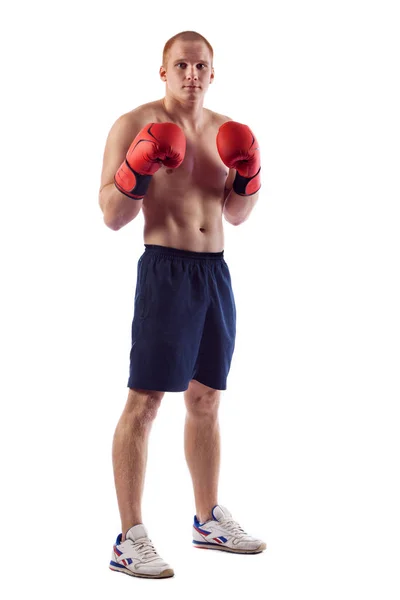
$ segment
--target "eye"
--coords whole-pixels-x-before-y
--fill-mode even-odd
[[[205,67],[207,66],[201,63],[200,62],[197,66],[199,69],[199,66],[203,68],[207,68]]]
[[[186,63],[182,62],[181,62],[176,65],[179,67],[181,66],[179,65],[184,65],[186,68]]]

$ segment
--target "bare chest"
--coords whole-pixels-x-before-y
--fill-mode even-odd
[[[223,195],[225,183],[229,172],[227,168],[220,159],[216,145],[216,130],[197,136],[186,136],[186,148],[185,157],[181,165],[176,169],[170,169],[163,166],[154,176],[154,192],[177,194],[198,194],[205,198]]]

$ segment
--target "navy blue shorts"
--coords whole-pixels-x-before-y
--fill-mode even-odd
[[[145,250],[138,262],[130,358],[130,370],[128,387],[155,391],[178,392],[187,390],[191,378],[214,389],[225,390],[235,345],[236,327],[236,310],[229,269],[223,257],[224,251],[214,253],[194,252],[155,245],[145,244]]]

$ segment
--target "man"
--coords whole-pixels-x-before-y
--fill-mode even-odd
[[[158,578],[174,576],[173,570],[157,553],[142,522],[141,506],[150,429],[165,392],[183,392],[187,411],[184,434],[186,459],[193,481],[196,509],[193,527],[193,545],[197,548],[208,548],[240,553],[259,553],[266,548],[265,543],[246,534],[227,509],[218,504],[217,494],[220,458],[218,411],[221,390],[225,390],[235,343],[236,311],[229,270],[223,257],[224,239],[222,216],[231,224],[238,225],[248,218],[257,200],[260,186],[260,159],[257,141],[248,127],[203,107],[204,96],[214,77],[213,50],[206,38],[195,32],[181,32],[165,44],[160,76],[165,85],[165,98],[141,106],[121,116],[111,128],[105,146],[99,200],[106,225],[116,231],[131,221],[143,210],[145,250],[138,263],[127,402],[116,429],[113,441],[113,468],[122,529],[113,548],[110,568],[133,576]]]

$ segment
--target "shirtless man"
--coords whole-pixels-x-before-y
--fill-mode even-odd
[[[114,435],[112,453],[115,483],[122,528],[113,548],[110,569],[135,576],[153,578],[172,577],[174,571],[157,553],[142,522],[141,504],[145,475],[149,432],[165,392],[183,392],[187,411],[184,436],[186,460],[192,477],[196,508],[192,530],[194,547],[254,554],[264,551],[267,544],[246,534],[226,508],[218,504],[217,496],[220,458],[218,411],[221,391],[225,389],[235,343],[236,311],[229,270],[223,257],[224,239],[222,216],[234,226],[248,218],[257,200],[260,186],[260,161],[257,141],[248,127],[203,107],[204,96],[214,77],[212,46],[197,32],[181,32],[165,44],[160,77],[166,85],[164,98],[141,106],[121,116],[111,128],[105,146],[99,201],[107,226],[116,231],[131,221],[143,210],[145,250],[138,263],[127,401]]]

